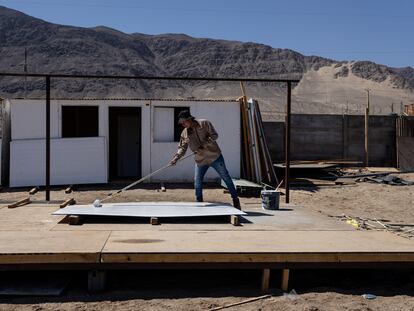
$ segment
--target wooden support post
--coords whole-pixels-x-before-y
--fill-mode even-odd
[[[270,273],[270,269],[263,269],[262,276],[262,282],[261,289],[263,293],[265,293],[269,292],[269,287]]]
[[[65,192],[66,194],[70,194],[73,190],[73,185],[69,185],[65,190]]]
[[[29,204],[31,201],[30,197],[28,197],[23,199],[22,199],[13,203],[8,205],[7,207],[10,208],[14,208],[25,205]]]
[[[106,271],[98,270],[93,270],[88,272],[88,291],[94,293],[94,292],[98,292],[104,290],[106,283]]]
[[[39,191],[39,187],[36,187],[32,188],[29,192],[30,195],[34,195],[35,194]]]
[[[231,215],[230,218],[230,223],[234,226],[240,226],[240,219],[238,215]]]
[[[68,217],[68,221],[69,225],[81,225],[82,223],[82,217],[78,215],[69,215]]]
[[[288,269],[283,269],[282,272],[281,283],[281,287],[282,291],[288,291],[289,281],[289,274],[290,270]]]
[[[70,198],[59,205],[60,208],[63,208],[69,205],[73,205],[76,204],[76,200],[74,198]]]
[[[150,224],[153,225],[160,225],[160,222],[158,218],[156,217],[151,217],[150,220]]]

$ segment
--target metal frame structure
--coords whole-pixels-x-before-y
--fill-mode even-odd
[[[282,79],[260,78],[234,78],[202,77],[186,77],[164,76],[136,76],[114,75],[83,75],[61,74],[24,73],[18,73],[0,72],[0,77],[19,77],[44,78],[46,85],[46,107],[45,111],[46,119],[46,155],[45,159],[46,163],[45,176],[45,185],[46,201],[50,201],[50,100],[51,86],[52,78],[75,79],[103,79],[126,80],[155,80],[204,81],[235,82],[249,82],[286,83],[287,89],[285,125],[285,171],[284,184],[286,192],[285,200],[288,204],[290,200],[289,187],[290,159],[290,143],[291,121],[291,95],[292,83],[297,83],[300,81],[296,79]]]

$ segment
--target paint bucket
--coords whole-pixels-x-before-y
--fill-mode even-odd
[[[279,198],[280,194],[278,191],[274,190],[262,190],[261,192],[262,204],[262,208],[266,210],[278,210],[279,208]]]

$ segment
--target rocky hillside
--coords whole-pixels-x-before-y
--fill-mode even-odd
[[[340,113],[346,101],[349,113],[357,112],[365,87],[382,91],[377,94],[380,108],[377,113],[385,113],[392,102],[409,101],[413,99],[414,79],[414,69],[410,67],[402,68],[392,68],[370,62],[341,62],[315,56],[305,56],[290,49],[279,49],[256,43],[194,38],[181,34],[169,34],[152,36],[138,33],[127,34],[106,27],[84,28],[52,24],[11,9],[0,7],[0,72],[23,72],[25,47],[28,54],[28,71],[46,73],[150,75],[221,77],[250,77],[297,78],[302,80],[294,90],[294,111],[302,112]],[[82,98],[88,97],[101,98],[107,97],[164,98],[234,98],[240,95],[239,85],[230,83],[130,81],[58,80],[53,82],[53,97]],[[264,84],[258,85],[248,84],[247,88],[249,95],[260,99],[264,113],[270,116],[283,112],[284,93],[283,86]],[[25,93],[25,84],[19,78],[1,78],[0,83],[0,97],[22,97]],[[38,79],[28,79],[26,86],[28,97],[44,96],[44,82]]]

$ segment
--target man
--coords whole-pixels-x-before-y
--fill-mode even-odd
[[[195,154],[195,175],[194,179],[195,187],[195,193],[197,202],[203,202],[202,187],[203,179],[209,167],[213,167],[227,186],[227,187],[231,194],[233,201],[233,206],[236,208],[241,209],[237,191],[227,169],[220,149],[216,141],[218,137],[218,135],[213,126],[208,120],[202,119],[195,119],[188,110],[180,111],[178,123],[182,125],[184,129],[181,134],[177,152],[169,164],[175,165],[180,158],[184,156],[189,146]]]

